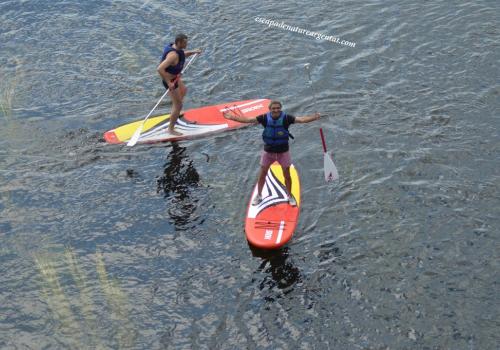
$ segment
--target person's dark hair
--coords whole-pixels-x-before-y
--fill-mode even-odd
[[[188,39],[187,35],[183,34],[178,34],[175,38],[175,44],[177,44],[185,40],[189,40]]]
[[[269,103],[268,108],[271,109],[272,105],[277,104],[281,107],[279,108],[282,108],[282,106],[281,102],[276,100],[273,100]]]

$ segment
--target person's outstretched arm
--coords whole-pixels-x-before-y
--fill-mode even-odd
[[[231,111],[232,112],[227,111],[223,111],[223,116],[227,119],[235,121],[242,123],[256,123],[258,122],[256,117],[249,117],[242,115],[238,115]]]
[[[307,123],[318,120],[322,116],[318,113],[313,114],[297,117],[295,117],[295,123]]]
[[[193,49],[195,50],[184,51],[185,57],[188,57],[194,54],[200,54],[202,53],[202,49]]]

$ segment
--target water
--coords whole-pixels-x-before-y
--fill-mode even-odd
[[[499,192],[499,63],[498,1],[361,2],[273,3],[191,1],[187,2],[67,1],[56,3],[44,1],[3,1],[0,5],[0,111],[0,347],[7,349],[81,348],[188,349],[197,348],[302,349],[497,349],[499,342],[498,262]],[[279,98],[288,112],[299,116],[319,110],[326,116],[319,122],[293,126],[292,156],[301,176],[303,202],[299,225],[291,242],[279,252],[264,252],[251,249],[244,238],[243,223],[248,197],[256,179],[261,142],[259,126],[191,141],[129,148],[103,144],[102,132],[146,114],[164,91],[155,72],[163,45],[181,30],[190,36],[190,48],[203,47],[204,53],[184,78],[189,89],[186,108],[251,98]],[[324,183],[318,126],[323,127],[342,179],[334,184]],[[355,48],[256,23],[257,16],[356,42]],[[312,91],[303,64],[311,63]],[[160,111],[168,111],[169,103],[162,103]]]

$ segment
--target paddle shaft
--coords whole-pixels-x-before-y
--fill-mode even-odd
[[[327,152],[326,144],[324,135],[322,127],[319,128],[324,154],[324,166],[325,180],[328,182],[333,181],[339,178],[337,169],[330,156]],[[313,95],[315,105],[317,106],[317,100],[314,88],[313,87],[312,81],[309,69],[309,64],[306,64],[305,67],[307,71],[309,81]]]
[[[312,81],[309,69],[309,67],[307,64],[306,69],[308,76],[309,82],[313,95],[314,101],[314,103],[317,107],[317,100],[314,88],[313,87]],[[320,127],[320,132],[323,148],[325,154],[327,151],[326,144],[323,132],[322,127]]]
[[[168,93],[170,90],[171,89],[167,88],[166,92],[161,96],[159,100],[153,108],[148,114],[143,121],[143,123],[148,119],[153,112],[158,106],[163,99]],[[173,82],[174,84],[179,80],[181,75],[188,66],[193,61],[194,57],[190,60],[186,66],[182,71],[175,79]]]
[[[328,152],[327,151],[326,144],[323,132],[323,130],[324,129],[320,128],[320,134],[322,142],[324,153]]]
[[[309,66],[306,66],[306,70],[308,75],[309,82],[313,95],[314,101],[314,103],[317,107],[317,100],[315,91],[313,87],[312,81],[309,69]]]

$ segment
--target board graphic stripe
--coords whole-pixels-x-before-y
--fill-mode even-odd
[[[280,227],[278,232],[277,241],[276,239],[276,244],[279,244],[281,241],[282,236],[284,228],[285,221],[281,221]]]

